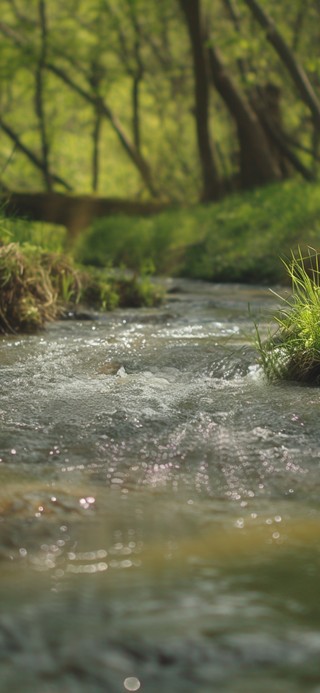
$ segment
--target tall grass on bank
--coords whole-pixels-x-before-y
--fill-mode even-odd
[[[161,299],[159,290],[154,287],[148,279],[96,270],[92,272],[76,268],[72,260],[64,255],[45,251],[39,247],[28,244],[21,245],[13,242],[0,246],[0,334],[13,334],[21,332],[32,332],[44,327],[47,322],[66,316],[70,310],[74,310],[80,302],[99,310],[108,310],[120,306],[148,306],[157,304]]]
[[[281,310],[279,315],[275,317],[278,329],[270,339],[263,343],[257,328],[257,344],[260,357],[260,361],[269,380],[285,380],[308,383],[316,385],[320,385],[320,284],[319,255],[313,248],[309,248],[307,254],[303,255],[300,249],[297,255],[292,254],[291,261],[284,264],[292,285],[292,295],[290,299],[282,299],[285,305]]]

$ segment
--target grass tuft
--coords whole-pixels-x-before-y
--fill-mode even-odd
[[[285,380],[308,383],[316,385],[320,385],[320,283],[319,256],[315,249],[309,247],[307,253],[303,254],[299,248],[297,255],[292,253],[291,261],[283,263],[291,281],[292,295],[288,300],[278,296],[285,304],[276,318],[277,330],[266,342],[262,342],[258,328],[257,332],[257,346],[261,364],[269,380]]]

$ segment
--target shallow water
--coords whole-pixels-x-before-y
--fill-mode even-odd
[[[166,303],[161,309],[116,311],[93,321],[56,323],[40,336],[5,338],[0,343],[1,372],[0,429],[0,560],[0,691],[50,692],[143,690],[149,693],[207,693],[217,689],[236,693],[320,691],[319,569],[320,509],[319,389],[287,384],[267,385],[257,365],[253,346],[253,317],[267,326],[269,313],[276,308],[276,299],[265,288],[170,281]]]

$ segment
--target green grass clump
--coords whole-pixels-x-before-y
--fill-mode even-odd
[[[292,295],[290,299],[282,299],[286,305],[275,318],[278,328],[274,335],[264,344],[257,329],[257,338],[260,361],[267,376],[271,380],[287,380],[318,385],[320,384],[320,284],[319,257],[315,249],[309,248],[307,255],[303,255],[300,250],[297,255],[292,254],[291,262],[284,264],[292,285]]]
[[[116,308],[133,307],[150,307],[159,305],[162,301],[163,297],[163,290],[152,283],[151,279],[147,276],[139,275],[133,275],[123,271],[119,271],[115,272],[107,269],[91,268],[88,270],[83,271],[81,275],[82,282],[81,301],[90,306],[99,310],[112,310]]]

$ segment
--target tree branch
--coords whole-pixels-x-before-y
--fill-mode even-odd
[[[152,196],[157,197],[158,192],[153,184],[152,177],[148,164],[130,141],[124,131],[120,122],[109,107],[100,96],[93,95],[74,81],[63,69],[59,68],[51,62],[47,62],[46,67],[85,100],[99,110],[102,116],[108,119],[121,144],[132,161],[138,170],[145,184]]]
[[[255,18],[260,24],[265,31],[267,40],[273,45],[281,60],[286,67],[301,97],[312,113],[315,127],[320,131],[320,103],[315,93],[306,73],[287,44],[278,30],[273,20],[267,14],[256,0],[244,0]]]
[[[31,162],[33,165],[44,173],[44,164],[29,148],[24,145],[19,137],[12,129],[4,120],[0,114],[0,126],[6,134],[14,143],[17,149],[23,153]],[[52,174],[52,180],[66,188],[67,190],[72,191],[72,187],[66,181],[56,174]]]

